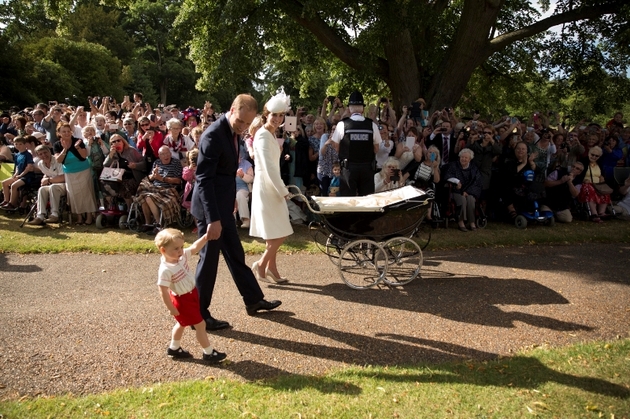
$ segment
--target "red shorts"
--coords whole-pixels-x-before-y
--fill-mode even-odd
[[[170,298],[175,308],[179,311],[179,315],[174,317],[180,325],[184,327],[199,324],[203,319],[200,312],[200,304],[197,290],[195,287],[191,292],[181,295],[175,295],[170,292]]]

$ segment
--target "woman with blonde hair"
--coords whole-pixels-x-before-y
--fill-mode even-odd
[[[405,181],[409,177],[409,173],[402,174],[400,170],[400,164],[398,159],[392,156],[387,159],[383,165],[382,169],[374,175],[375,192],[382,192],[398,188],[405,185]]]

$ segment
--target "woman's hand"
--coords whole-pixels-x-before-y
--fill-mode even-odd
[[[137,165],[135,162],[130,162],[129,161],[128,166],[130,169],[135,169]]]
[[[459,190],[462,188],[462,184],[460,181],[458,184],[457,182],[456,189]]]
[[[80,145],[83,144],[83,141],[80,139],[76,141],[74,145],[75,145],[75,148],[79,149]]]

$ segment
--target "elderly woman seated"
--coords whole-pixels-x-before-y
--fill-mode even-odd
[[[458,221],[459,229],[467,233],[466,222],[468,222],[470,230],[476,230],[475,217],[475,205],[481,194],[483,185],[482,180],[482,176],[476,165],[470,163],[474,157],[474,152],[468,148],[464,148],[459,153],[459,160],[451,162],[446,172],[446,181],[453,184],[451,191],[456,207],[456,216]]]
[[[183,169],[179,160],[172,158],[171,152],[168,146],[164,145],[159,148],[158,159],[154,162],[153,167],[149,176],[143,179],[138,188],[136,200],[141,206],[145,221],[144,231],[159,229],[160,217],[160,209],[162,212],[162,227],[170,224],[179,217],[180,209],[180,198],[177,189],[181,185]]]
[[[108,154],[103,163],[103,167],[110,167],[115,164],[120,168],[125,170],[121,182],[105,181],[101,181],[102,188],[109,196],[119,196],[124,199],[128,206],[130,206],[133,198],[144,175],[146,167],[146,163],[139,151],[131,147],[127,141],[119,134],[114,134],[110,139],[110,149]]]
[[[590,207],[592,221],[598,223],[602,223],[602,218],[606,216],[606,208],[611,202],[610,194],[600,194],[594,185],[604,183],[605,179],[599,166],[598,161],[602,156],[603,152],[599,146],[592,146],[588,152],[588,162],[585,166],[584,179],[578,197],[578,202],[585,203]]]
[[[61,197],[66,196],[65,176],[63,172],[62,164],[53,159],[50,148],[44,145],[38,145],[35,150],[40,160],[37,165],[43,174],[41,182],[41,186],[38,191],[37,208],[37,216],[32,220],[27,223],[31,225],[41,225],[45,223],[59,223],[60,203]],[[47,217],[47,208],[49,202],[50,204],[50,212]]]
[[[399,162],[395,157],[389,157],[385,162],[382,169],[374,175],[375,188],[375,192],[382,192],[398,188],[405,185],[405,182],[410,173],[401,174]]]

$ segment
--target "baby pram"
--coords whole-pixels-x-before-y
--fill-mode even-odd
[[[418,276],[423,262],[422,250],[416,241],[410,239],[418,230],[433,197],[412,186],[407,186],[402,188],[361,197],[322,197],[314,196],[307,198],[299,192],[290,196],[301,198],[319,219],[318,226],[311,225],[315,241],[336,265],[343,281],[353,289],[366,289],[375,286],[382,282],[391,286],[401,286],[410,282]],[[296,186],[290,185],[289,191],[300,190]]]

